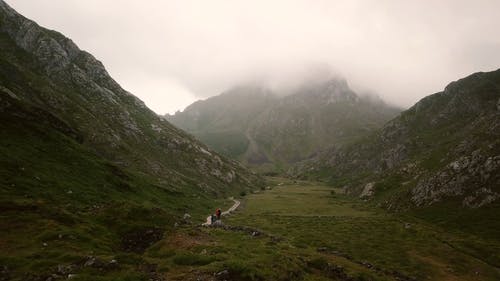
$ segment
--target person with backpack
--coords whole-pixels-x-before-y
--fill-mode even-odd
[[[216,213],[217,220],[220,220],[221,216],[221,212],[220,208],[217,208]]]

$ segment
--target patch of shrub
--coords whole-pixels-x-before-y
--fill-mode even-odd
[[[315,258],[307,262],[308,266],[315,269],[322,270],[328,267],[328,261],[323,257],[317,257],[319,258]]]
[[[257,280],[264,280],[263,276],[261,276],[261,275],[257,269],[249,265],[245,262],[240,260],[233,260],[228,262],[227,261],[224,265],[225,269],[229,271],[230,276],[236,280],[246,280],[250,281]]]
[[[206,265],[215,261],[215,258],[193,254],[178,254],[173,258],[173,262],[178,265],[195,265],[199,266]]]

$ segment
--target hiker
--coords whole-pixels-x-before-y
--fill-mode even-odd
[[[219,207],[216,211],[216,214],[217,220],[220,220],[221,216],[221,211]]]

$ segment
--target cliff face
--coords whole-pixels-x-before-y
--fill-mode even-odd
[[[371,194],[379,195],[382,204],[394,208],[407,204],[419,206],[429,205],[448,200],[458,201],[462,206],[476,208],[495,202],[500,196],[500,70],[487,73],[477,73],[448,85],[444,91],[424,98],[412,107],[390,122],[370,137],[343,148],[332,148],[316,159],[302,163],[290,171],[292,174],[327,179],[338,184],[345,184],[346,191],[355,194],[361,194],[369,189]]]
[[[235,188],[249,187],[259,181],[257,177],[248,172],[233,161],[225,159],[159,117],[145,106],[143,102],[120,87],[109,75],[102,64],[90,54],[81,50],[69,39],[57,32],[45,29],[15,12],[4,2],[0,0],[0,27],[2,46],[2,74],[0,81],[1,92],[15,98],[22,103],[29,104],[49,113],[79,134],[82,145],[89,147],[104,158],[123,168],[134,169],[172,184],[183,184],[194,181],[200,188],[213,193],[219,193]]]

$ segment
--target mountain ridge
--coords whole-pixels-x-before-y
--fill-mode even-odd
[[[345,184],[345,191],[354,194],[377,198],[373,194],[381,193],[381,198],[377,201],[389,208],[408,208],[408,204],[416,206],[426,206],[455,198],[461,198],[461,205],[474,208],[491,203],[500,197],[500,178],[494,174],[499,174],[500,164],[500,147],[498,139],[500,130],[500,70],[489,72],[479,72],[451,83],[441,92],[425,97],[365,140],[361,140],[347,147],[332,148],[308,163],[305,162],[290,170],[291,174],[324,178],[336,184]]]
[[[214,149],[258,169],[276,171],[282,170],[289,165],[307,158],[324,148],[330,143],[345,143],[378,127],[395,115],[400,110],[387,105],[379,99],[359,96],[350,89],[345,79],[331,78],[320,82],[306,83],[285,96],[263,86],[247,86],[237,87],[203,101],[197,101],[183,111],[164,117],[175,125],[193,134]]]

